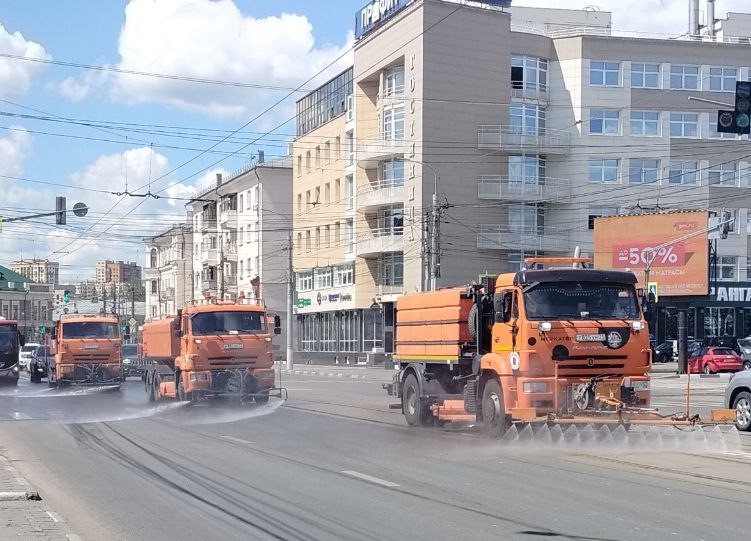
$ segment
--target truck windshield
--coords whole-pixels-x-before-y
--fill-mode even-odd
[[[192,333],[195,335],[218,334],[244,334],[257,333],[265,331],[265,320],[263,312],[255,311],[225,311],[221,312],[205,312],[194,315],[191,320],[192,324]]]
[[[528,319],[535,320],[578,319],[639,319],[640,313],[635,290],[631,285],[623,284],[588,282],[558,282],[554,283],[540,283],[531,285],[524,291],[524,305]]]
[[[75,339],[76,338],[116,338],[118,334],[117,324],[108,322],[85,321],[87,322],[74,322],[64,323],[62,327],[62,334],[63,338]]]

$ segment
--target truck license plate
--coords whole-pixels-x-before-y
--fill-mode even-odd
[[[606,340],[605,334],[601,333],[577,333],[576,336],[576,341],[581,342],[601,342]]]
[[[243,349],[243,344],[239,343],[230,343],[224,345],[224,349]]]

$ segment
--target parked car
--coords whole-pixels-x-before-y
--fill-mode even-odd
[[[674,348],[673,341],[668,341],[660,344],[655,347],[653,351],[653,362],[662,363],[670,362],[674,360],[675,352]]]
[[[19,365],[21,369],[28,369],[29,363],[31,359],[32,355],[36,348],[41,345],[37,343],[27,343],[22,346],[19,352]]]
[[[50,348],[47,346],[37,346],[32,353],[28,366],[29,375],[31,383],[39,383],[42,379],[48,377],[48,371],[49,359],[51,356]]]
[[[144,368],[139,361],[138,353],[136,344],[123,344],[121,353],[122,359],[123,373],[124,377],[135,376],[142,376],[145,372]]]
[[[710,374],[722,371],[738,371],[743,369],[743,362],[740,356],[731,349],[726,347],[719,347],[712,346],[708,347],[701,347],[695,354],[691,355],[688,361],[689,373],[701,373]]]
[[[733,374],[725,390],[725,403],[727,407],[735,410],[736,419],[735,421],[736,427],[740,430],[747,431],[751,430],[751,370],[745,370],[740,372]]]

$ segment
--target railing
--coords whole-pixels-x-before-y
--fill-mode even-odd
[[[408,151],[408,143],[403,139],[375,139],[373,140],[368,140],[358,143],[356,149],[356,159],[361,166],[374,166],[379,162],[399,154],[406,154]]]
[[[545,128],[511,126],[507,125],[480,125],[478,129],[478,149],[498,149],[508,151],[530,151],[548,154],[568,154],[570,150],[570,133],[564,131]]]
[[[404,230],[403,227],[393,227],[391,228],[380,228],[370,229],[367,234],[360,237],[356,240],[355,252],[360,255],[368,255],[381,254],[387,252],[391,252],[402,251],[404,245],[403,234]]]
[[[206,290],[215,289],[217,288],[217,282],[214,278],[214,280],[202,280],[201,283],[202,290]]]
[[[523,99],[527,99],[548,102],[548,89],[547,85],[536,83],[519,83],[512,82],[511,94],[512,98]]]
[[[214,219],[204,220],[201,221],[200,231],[204,231],[215,230],[217,227],[217,222],[215,218]]]
[[[548,177],[540,177],[530,182],[528,178],[521,182],[499,175],[480,175],[477,180],[478,194],[478,199],[504,199],[522,201],[553,201],[570,199],[571,193],[571,185],[568,180]]]
[[[385,205],[404,201],[405,197],[404,179],[394,179],[392,180],[382,180],[372,183],[368,183],[359,188],[357,192],[357,202],[359,208],[364,208]]]

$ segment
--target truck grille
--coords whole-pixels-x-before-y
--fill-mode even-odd
[[[244,369],[211,370],[211,390],[218,392],[241,393],[252,393],[257,391],[257,384],[255,378]]]
[[[82,383],[103,383],[111,381],[117,377],[119,377],[119,374],[113,375],[110,371],[108,367],[100,364],[76,364],[73,373],[73,380]]]

